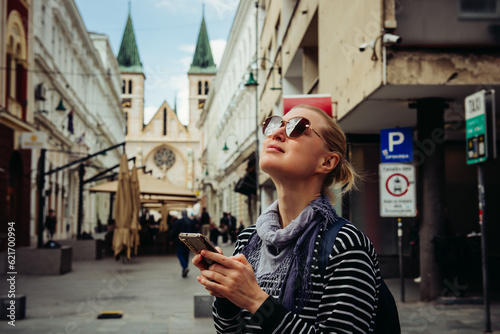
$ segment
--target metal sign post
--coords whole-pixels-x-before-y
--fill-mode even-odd
[[[380,188],[380,213],[381,217],[397,217],[397,225],[398,247],[400,279],[401,297],[401,302],[405,302],[405,292],[403,262],[403,230],[401,217],[414,217],[416,213],[415,178],[415,170],[412,164],[413,160],[413,129],[410,127],[400,128],[382,129],[380,133],[381,163],[379,166]]]
[[[478,191],[479,223],[481,232],[483,289],[485,313],[485,332],[491,332],[491,328],[488,275],[486,214],[484,176],[482,163],[490,159],[496,159],[496,132],[495,109],[495,90],[483,90],[466,97],[465,102],[466,128],[467,164],[477,164],[478,180]]]
[[[403,266],[403,253],[402,240],[403,234],[402,221],[401,217],[416,217],[416,201],[415,178],[415,168],[413,164],[397,163],[380,163],[379,168],[380,210],[381,217],[393,217],[397,218],[398,227],[397,225],[398,246],[401,292],[401,302],[405,301],[404,273]]]

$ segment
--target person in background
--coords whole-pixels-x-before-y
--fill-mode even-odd
[[[218,228],[219,233],[222,237],[223,241],[224,244],[228,242],[228,234],[229,228],[228,230],[229,224],[228,214],[227,212],[223,212],[223,216],[220,220],[219,229]]]
[[[211,221],[210,228],[210,240],[213,245],[216,246],[218,245],[219,231],[219,230],[213,221],[212,223]]]
[[[347,192],[353,185],[356,174],[347,160],[347,147],[345,135],[333,119],[320,109],[309,106],[302,105],[293,107],[284,117],[272,116],[263,123],[264,140],[260,157],[260,167],[262,171],[268,173],[275,185],[278,199],[261,214],[254,225],[241,232],[238,238],[233,257],[204,250],[193,258],[193,264],[201,270],[198,280],[216,299],[213,305],[213,316],[217,333],[249,332],[256,333],[367,333],[373,330],[381,280],[377,257],[373,246],[369,239],[352,224],[344,224],[338,233],[321,274],[318,264],[322,234],[331,226],[342,221],[331,203],[336,198],[330,188],[332,184]],[[208,268],[200,261],[205,257],[216,262]]]
[[[189,271],[188,265],[190,249],[182,242],[178,239],[179,233],[191,233],[196,232],[195,224],[192,220],[188,218],[186,209],[181,212],[182,217],[176,220],[173,227],[171,236],[171,242],[175,242],[177,245],[177,256],[181,265],[182,269],[182,277],[186,278]]]
[[[50,240],[52,240],[55,232],[57,219],[56,220],[55,212],[53,209],[49,209],[49,213],[45,220],[45,227],[47,230],[49,234]]]
[[[228,213],[228,233],[230,237],[231,241],[231,245],[232,244],[236,241],[236,223],[237,225],[236,219],[235,217],[230,214],[232,213]]]
[[[208,212],[207,211],[206,207],[203,207],[202,209],[202,213],[200,219],[201,228],[201,232],[205,237],[209,238],[210,230],[211,218]]]

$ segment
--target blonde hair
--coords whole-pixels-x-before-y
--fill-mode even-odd
[[[336,197],[330,188],[333,184],[335,188],[341,188],[341,196],[352,189],[356,189],[356,181],[359,177],[359,176],[350,163],[346,160],[347,150],[347,143],[345,134],[334,120],[324,111],[316,107],[302,104],[293,107],[292,110],[300,108],[310,110],[316,113],[322,117],[324,121],[320,127],[314,129],[320,133],[320,134],[326,143],[329,151],[338,154],[339,160],[336,166],[325,178],[322,185],[321,193],[330,197],[332,203],[336,203]]]

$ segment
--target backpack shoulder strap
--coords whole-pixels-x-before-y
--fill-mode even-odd
[[[327,229],[323,232],[320,243],[319,257],[318,261],[319,273],[323,276],[325,273],[326,267],[328,263],[329,257],[332,251],[338,233],[343,226],[350,222],[340,217],[337,221],[332,224],[327,224]]]
[[[377,313],[375,318],[374,333],[395,334],[400,334],[401,331],[397,307],[393,296],[383,279],[381,277],[381,282],[379,290],[379,297],[377,305]],[[328,224],[326,229],[321,237],[318,262],[319,272],[322,276],[324,276],[330,255],[337,236],[341,228],[346,224],[350,222],[340,217],[339,220],[332,224]]]

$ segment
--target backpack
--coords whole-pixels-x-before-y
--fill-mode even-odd
[[[392,334],[393,333],[400,334],[401,331],[397,307],[393,296],[383,279],[381,277],[377,307],[377,312],[374,321],[374,333]],[[332,225],[328,223],[327,229],[323,234],[320,245],[319,256],[319,263],[318,263],[320,274],[324,276],[329,257],[333,248],[337,235],[340,230],[348,221],[342,218],[341,218]]]

